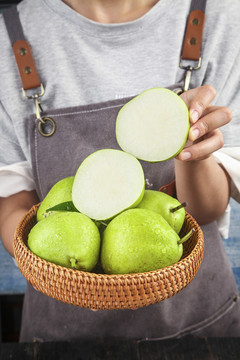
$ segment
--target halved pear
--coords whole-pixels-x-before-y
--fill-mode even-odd
[[[139,161],[133,156],[120,150],[110,149],[103,149],[95,152],[90,155],[82,162],[77,171],[75,177],[72,190],[72,200],[76,208],[82,213],[95,220],[103,220],[110,219],[119,213],[126,209],[137,206],[144,196],[145,182],[143,169]]]
[[[161,88],[153,88],[143,92],[131,100],[122,107],[119,112],[116,121],[116,136],[119,146],[125,151],[133,155],[138,159],[153,162],[164,161],[176,156],[183,148],[187,140],[190,126],[189,119],[189,111],[184,101],[175,93],[169,89]]]

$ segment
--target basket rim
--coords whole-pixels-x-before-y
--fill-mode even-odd
[[[195,230],[197,233],[198,240],[191,252],[186,256],[177,262],[173,264],[159,269],[153,270],[146,272],[137,273],[121,274],[107,274],[103,273],[87,272],[62,266],[46,260],[38,256],[32,252],[24,242],[22,238],[22,232],[23,226],[28,216],[36,216],[37,210],[41,203],[33,205],[33,206],[22,218],[18,224],[15,231],[14,238],[13,246],[14,250],[14,256],[18,265],[18,259],[16,250],[17,244],[15,243],[20,242],[24,249],[28,258],[32,257],[35,262],[41,262],[43,267],[51,267],[57,271],[62,271],[77,277],[83,277],[91,279],[120,280],[146,278],[150,277],[151,279],[154,275],[166,277],[166,273],[170,273],[176,271],[177,267],[182,264],[184,266],[190,259],[194,260],[194,259],[202,248],[204,248],[204,239],[202,230],[194,218],[186,211],[185,219],[188,218],[193,222]]]

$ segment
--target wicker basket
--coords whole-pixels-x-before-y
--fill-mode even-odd
[[[182,231],[182,235],[186,233],[194,226],[195,231],[192,236],[184,245],[184,249],[182,259],[176,264],[154,271],[135,274],[117,275],[95,274],[67,268],[45,261],[31,252],[27,246],[27,240],[30,229],[36,224],[36,213],[39,205],[36,205],[27,213],[18,225],[15,233],[14,242],[14,252],[16,261],[21,272],[31,285],[37,290],[57,300],[77,306],[94,309],[134,309],[156,303],[166,299],[176,294],[187,286],[194,278],[199,268],[202,261],[204,249],[204,241],[203,234],[199,226],[193,218],[187,213]]]

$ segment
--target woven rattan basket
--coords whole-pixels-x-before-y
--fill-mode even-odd
[[[18,225],[15,233],[14,242],[14,252],[16,261],[20,270],[29,283],[37,290],[57,300],[77,306],[94,309],[134,309],[156,303],[166,299],[176,294],[187,286],[194,278],[199,268],[202,261],[204,249],[204,240],[202,231],[196,221],[187,213],[182,231],[182,235],[186,233],[192,228],[196,229],[192,236],[184,245],[184,250],[182,258],[178,263],[158,270],[144,273],[120,275],[112,275],[89,273],[63,267],[46,261],[33,254],[27,247],[27,240],[30,229],[36,224],[36,213],[39,205],[32,208],[24,217]]]

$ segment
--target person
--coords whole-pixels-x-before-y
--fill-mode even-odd
[[[84,158],[95,150],[103,148],[117,148],[114,132],[114,123],[118,111],[130,98],[149,88],[166,87],[176,91],[184,87],[185,72],[179,64],[186,23],[191,5],[200,2],[155,0],[90,0],[22,0],[17,8],[24,36],[31,47],[36,67],[44,93],[38,102],[22,97],[22,85],[4,19],[0,18],[1,71],[0,76],[0,129],[1,133],[0,170],[1,191],[0,210],[0,236],[7,251],[13,256],[13,234],[20,219],[32,206],[42,200],[53,185],[62,178],[73,175]],[[223,218],[229,203],[230,195],[239,200],[238,178],[233,176],[239,166],[239,64],[240,44],[237,40],[240,32],[239,20],[240,4],[238,0],[233,0],[230,5],[214,0],[208,0],[205,9],[206,16],[201,50],[202,66],[191,74],[190,88],[180,95],[189,108],[191,127],[187,145],[176,158],[157,164],[143,163],[147,188],[157,189],[175,179],[177,198],[188,203],[187,209],[202,227],[205,239],[205,250],[203,262],[194,280],[180,293],[162,302],[135,310],[103,310],[95,311],[62,303],[37,291],[29,284],[25,295],[20,340],[25,342],[91,339],[106,337],[144,340],[188,336],[240,336],[240,313],[238,292],[234,277],[222,243],[216,221]],[[52,136],[45,136],[41,123],[44,116],[53,119],[57,128]],[[10,24],[16,37],[16,18],[12,17]],[[50,131],[54,127],[50,119]]]

